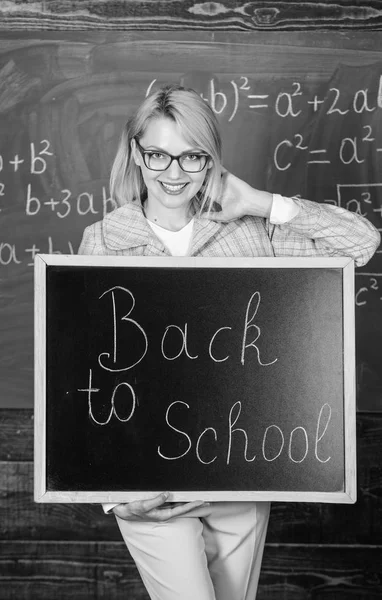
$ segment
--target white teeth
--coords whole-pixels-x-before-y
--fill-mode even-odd
[[[171,191],[177,191],[183,188],[186,184],[172,185],[162,182],[161,182],[164,187]]]

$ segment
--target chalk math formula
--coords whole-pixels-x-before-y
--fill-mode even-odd
[[[305,195],[308,199],[335,204],[364,216],[382,231],[382,132],[380,127],[382,100],[382,75],[378,72],[368,84],[355,82],[351,89],[329,83],[326,87],[308,80],[284,79],[279,81],[259,80],[248,74],[241,74],[235,77],[210,77],[199,91],[202,98],[209,104],[221,123],[224,144],[227,148],[227,168],[235,173],[249,147],[256,161],[256,154],[266,147],[268,168],[263,182],[258,181],[259,174],[251,169],[248,157],[245,178],[253,185],[288,195]],[[71,140],[69,147],[62,147],[62,140],[53,122],[44,137],[36,137],[23,144],[0,145],[0,217],[6,222],[8,215],[12,215],[11,225],[3,227],[0,237],[0,268],[32,268],[37,252],[76,254],[84,228],[89,224],[100,219],[117,206],[110,196],[107,176],[95,181],[81,181],[82,165],[87,165],[87,171],[92,172],[92,161],[96,158],[102,164],[111,162],[113,154],[107,157],[103,154],[102,131],[114,132],[115,148],[120,130],[115,124],[111,106],[110,115],[107,110],[96,118],[101,119],[101,139],[87,140],[84,144],[79,137]],[[382,271],[379,256],[382,250],[378,250],[367,271],[359,270],[356,277],[359,282],[357,306],[366,307],[372,295],[378,292],[375,284],[367,285],[367,277],[379,281]],[[269,124],[267,131],[272,133],[270,145],[251,131],[251,126],[266,119]],[[252,115],[255,119],[244,132],[247,138],[231,143],[238,121],[243,122]],[[300,173],[307,172],[307,189],[291,188],[290,182],[296,180],[296,169]],[[147,95],[165,82],[154,77],[142,86],[142,96]],[[337,135],[314,135],[314,128],[306,126],[318,119],[319,129],[330,132],[335,126]],[[65,156],[71,157],[67,167]]]

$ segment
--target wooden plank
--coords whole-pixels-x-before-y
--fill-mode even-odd
[[[141,600],[148,599],[139,575],[124,543],[103,543],[93,542],[87,543],[59,542],[37,542],[19,541],[10,543],[0,542],[0,596],[2,600],[21,598],[25,600],[49,600],[53,597],[57,600],[72,598],[79,600],[87,600],[94,598]]]
[[[41,302],[41,298],[45,298],[46,289],[45,262],[38,257],[34,261],[34,279],[35,283],[34,290],[34,379],[34,450],[35,477],[34,475],[34,498],[38,497],[43,493],[46,479],[46,465],[44,459],[46,444],[46,415],[42,409],[41,403],[37,401],[46,396],[47,376],[45,362],[44,350],[46,347],[46,313],[47,309],[46,302]]]
[[[345,477],[347,481],[346,487],[349,495],[355,503],[357,490],[356,455],[356,448],[354,441],[356,438],[356,408],[354,402],[356,395],[356,370],[355,325],[355,304],[354,299],[355,295],[354,282],[354,263],[352,262],[345,267],[344,272],[343,301],[344,317],[346,314],[347,325],[344,326],[343,333],[344,352],[343,356],[344,364],[344,389],[345,405],[344,409],[345,445],[345,454],[346,458],[345,471]]]
[[[252,48],[246,49],[246,44],[264,46],[289,46],[291,50],[303,47],[309,48],[314,47],[323,52],[327,49],[336,48],[335,58],[339,52],[348,51],[352,58],[364,52],[373,52],[378,56],[381,51],[381,32],[377,30],[366,33],[358,29],[354,30],[333,32],[316,27],[316,31],[282,31],[274,30],[247,32],[238,31],[190,30],[173,31],[157,28],[148,32],[146,30],[128,31],[120,30],[111,32],[103,28],[99,30],[81,30],[80,42],[83,49],[83,61],[87,58],[90,50],[94,46],[112,43],[114,52],[116,45],[131,44],[133,51],[135,46],[144,43],[154,46],[165,43],[170,45],[180,41],[186,44],[192,44],[196,50],[204,44],[210,45],[212,52],[214,44],[231,45],[241,45],[240,53],[252,52]],[[64,42],[78,43],[79,35],[75,28],[51,30],[44,30],[42,35],[35,31],[27,29],[14,31],[2,29],[0,23],[1,41],[1,47],[12,53],[22,48],[28,48],[32,50],[46,42],[56,45],[63,46],[60,51],[64,56],[66,50]],[[256,63],[254,70],[257,71],[260,65]],[[378,59],[375,55],[371,60]],[[343,59],[342,52],[339,58]]]
[[[0,409],[0,461],[31,461],[33,458],[33,439],[34,421],[33,410],[29,409]]]
[[[340,3],[329,0],[322,0],[319,4],[311,1],[300,2],[296,0],[276,0],[271,3],[248,2],[239,4],[234,0],[224,0],[224,2],[209,2],[197,1],[185,3],[181,0],[160,0],[156,2],[129,0],[116,0],[111,3],[106,0],[95,0],[87,2],[85,8],[82,0],[64,1],[48,0],[42,3],[32,3],[27,0],[11,0],[1,5],[2,29],[95,29],[123,30],[146,29],[187,29],[262,30],[286,30],[295,29],[310,30],[319,28],[326,29],[377,29],[381,27],[381,14],[380,3],[376,0],[369,2]]]
[[[317,600],[350,600],[369,600],[373,598],[380,598],[382,594],[382,547],[342,546],[286,545],[268,544],[265,548],[257,600],[306,600],[310,598]]]
[[[14,598],[32,599],[69,598],[84,599],[95,598],[144,600],[148,598],[135,567],[123,543],[87,542],[82,543],[64,542],[18,542],[0,542],[0,587],[2,600]],[[268,544],[265,549],[257,600],[305,600],[310,597],[319,600],[335,599],[339,600],[380,598],[382,593],[382,564],[380,559],[382,547],[306,546]]]
[[[33,503],[33,466],[32,462],[18,463],[0,463],[0,510],[2,517],[0,524],[0,539],[35,539],[114,540],[120,540],[121,537],[113,515],[105,515],[100,505],[82,504],[74,504],[70,506],[66,504],[54,504],[48,505]]]

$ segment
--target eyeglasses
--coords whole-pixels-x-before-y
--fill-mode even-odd
[[[143,158],[145,166],[149,169],[155,171],[165,171],[172,164],[173,160],[177,161],[181,169],[185,172],[196,173],[202,171],[205,167],[209,158],[209,155],[204,153],[186,153],[176,156],[171,155],[164,152],[146,150],[142,148],[138,141],[134,138],[137,146]]]

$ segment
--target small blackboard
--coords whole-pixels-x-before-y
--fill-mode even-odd
[[[200,499],[219,500],[270,500],[355,502],[355,379],[353,262],[347,258],[291,258],[221,259],[74,256],[37,255],[35,269],[35,500],[42,502],[105,502],[147,498],[161,491],[171,491],[173,500]]]

